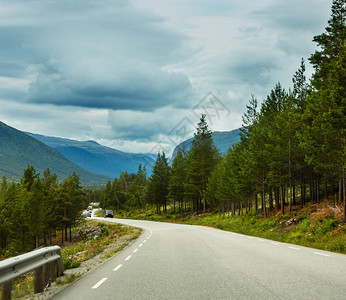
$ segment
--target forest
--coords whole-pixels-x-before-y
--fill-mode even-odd
[[[24,172],[23,176],[19,182],[8,182],[4,176],[0,186],[0,255],[4,257],[11,256],[21,253],[30,251],[43,245],[52,244],[52,238],[57,236],[58,230],[61,237],[61,242],[67,241],[71,239],[71,228],[81,216],[81,212],[87,205],[85,193],[79,181],[79,176],[74,173],[62,182],[57,182],[57,175],[50,172],[49,168],[45,170],[41,178],[33,166],[28,165]]]
[[[139,165],[137,173],[129,174],[125,171],[102,189],[84,190],[79,181],[79,176],[74,173],[62,182],[57,182],[57,176],[47,169],[40,178],[33,166],[28,165],[20,182],[9,182],[3,177],[0,188],[0,255],[13,254],[29,251],[41,245],[50,244],[51,239],[61,233],[61,241],[67,241],[71,234],[71,226],[80,218],[82,210],[91,202],[99,202],[102,208],[122,211],[144,209],[150,206],[156,206],[156,213],[165,213],[169,210],[180,213],[187,212],[197,214],[209,212],[226,212],[243,214],[253,210],[262,210],[263,218],[267,217],[268,211],[277,210],[283,214],[292,210],[294,205],[304,206],[308,203],[318,203],[326,198],[333,198],[336,206],[344,206],[342,221],[346,222],[345,134],[345,109],[346,64],[345,29],[346,10],[344,0],[334,0],[329,21],[324,33],[312,38],[319,48],[308,58],[314,69],[311,80],[306,78],[304,59],[297,63],[297,70],[292,78],[292,88],[286,89],[278,82],[261,103],[252,95],[244,113],[240,141],[232,146],[223,157],[214,145],[205,115],[201,115],[190,151],[180,150],[170,165],[165,153],[159,153],[149,179],[144,166]]]
[[[89,196],[98,199],[103,207],[121,210],[144,208],[148,205],[156,205],[158,213],[167,211],[167,206],[178,212],[190,211],[196,214],[209,211],[230,210],[233,216],[238,209],[240,213],[261,209],[265,218],[268,210],[280,210],[283,215],[286,209],[292,211],[292,206],[298,204],[302,207],[307,203],[319,203],[322,199],[333,196],[336,205],[345,205],[346,200],[345,191],[345,112],[346,108],[345,97],[346,69],[345,46],[345,1],[334,0],[330,19],[324,33],[312,38],[319,48],[308,58],[315,71],[309,81],[305,74],[306,65],[304,59],[297,63],[297,70],[292,78],[292,87],[287,90],[278,82],[261,103],[252,94],[244,114],[240,142],[233,145],[223,158],[213,144],[205,114],[201,117],[190,151],[180,150],[170,166],[164,153],[159,153],[150,178],[146,176],[145,168],[139,167],[137,174],[130,174],[124,172],[112,182],[109,181],[105,189]],[[346,222],[345,208],[343,221]]]

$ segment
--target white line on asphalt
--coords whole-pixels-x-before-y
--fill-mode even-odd
[[[115,271],[116,271],[120,269],[120,268],[124,265],[120,264],[114,269],[112,270]]]
[[[138,249],[136,249],[132,251],[134,252],[132,253],[136,253],[138,250]]]
[[[313,252],[314,254],[324,256],[329,257],[332,255],[329,255],[317,252]]]
[[[96,289],[108,279],[109,278],[104,278],[102,279],[92,287],[92,289]]]
[[[143,243],[144,243],[148,240],[144,240]]]
[[[294,247],[287,247],[294,250],[301,250],[299,251],[303,250],[295,247]]]
[[[142,247],[143,244],[140,244],[139,247]]]
[[[281,244],[274,242],[270,242],[275,245],[279,245]]]
[[[259,241],[264,242],[266,240],[260,239],[256,239]]]
[[[249,236],[247,236],[247,238],[252,239],[255,237]]]
[[[131,255],[130,255],[124,259],[126,260],[126,261],[130,259],[131,257]]]

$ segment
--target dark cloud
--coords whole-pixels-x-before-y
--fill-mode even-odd
[[[7,14],[3,12],[3,20],[0,24],[0,39],[5,46],[0,51],[0,75],[5,76],[30,76],[30,87],[24,100],[28,102],[78,106],[96,108],[129,109],[146,111],[169,105],[176,107],[185,107],[192,95],[192,86],[187,76],[180,72],[170,72],[164,69],[165,65],[174,63],[192,55],[193,51],[186,46],[187,37],[165,26],[164,19],[150,14],[137,11],[126,1],[106,1],[95,3],[95,1],[23,1],[20,6],[11,5],[6,1],[16,15],[17,19],[11,20]],[[29,66],[31,73],[26,72]]]

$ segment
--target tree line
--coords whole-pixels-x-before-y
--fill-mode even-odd
[[[244,115],[240,142],[233,144],[225,156],[221,156],[213,144],[211,133],[206,122],[206,116],[202,114],[190,152],[180,148],[170,167],[164,152],[158,155],[151,175],[147,180],[145,170],[140,166],[137,174],[122,173],[112,184],[109,182],[104,192],[104,206],[112,206],[118,209],[143,208],[148,204],[155,204],[158,212],[166,212],[168,203],[181,212],[189,210],[198,213],[217,209],[230,211],[233,215],[237,209],[241,214],[252,209],[262,209],[265,218],[268,210],[277,209],[284,213],[286,208],[291,212],[293,205],[299,204],[302,208],[307,202],[318,203],[324,198],[334,194],[336,205],[346,205],[345,150],[345,100],[346,70],[345,47],[345,0],[333,0],[331,15],[325,32],[313,38],[319,47],[309,59],[314,69],[311,80],[307,80],[305,73],[306,63],[303,58],[299,67],[292,79],[292,88],[287,90],[278,82],[260,105],[255,96],[251,96]],[[346,222],[346,213],[344,208],[344,222]]]
[[[51,244],[52,238],[57,236],[57,232],[61,232],[61,242],[71,240],[71,227],[81,215],[81,212],[87,204],[87,200],[80,183],[78,174],[74,173],[62,182],[58,183],[56,174],[50,172],[49,168],[44,171],[42,177],[38,174],[33,166],[29,165],[24,171],[23,176],[19,182],[8,182],[5,176],[2,179],[0,187],[0,255],[4,255],[7,250],[12,255],[22,252],[28,252],[42,245],[46,245]]]

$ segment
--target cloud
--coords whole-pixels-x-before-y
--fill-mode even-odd
[[[127,109],[142,111],[150,111],[164,106],[185,107],[194,95],[189,78],[181,72],[168,71],[165,66],[185,59],[196,53],[187,45],[188,37],[166,26],[163,19],[152,14],[138,11],[127,1],[105,1],[101,2],[87,1],[51,1],[47,2],[23,1],[19,6],[6,1],[7,8],[0,16],[0,39],[8,43],[0,51],[1,58],[6,56],[6,60],[0,60],[1,76],[31,76],[30,87],[27,94],[22,100],[33,103],[77,106],[94,108]],[[17,15],[14,20],[10,18],[13,14]],[[31,73],[27,74],[29,68]]]
[[[21,1],[1,0],[0,5],[0,120],[19,129],[43,134],[83,140],[91,139],[124,151],[147,152],[161,143],[172,148],[182,137],[181,132],[197,123],[198,119],[192,112],[193,107],[211,90],[231,111],[230,116],[213,120],[212,129],[217,130],[231,130],[241,126],[241,119],[251,94],[255,94],[259,101],[263,100],[279,80],[287,90],[303,56],[306,60],[317,46],[312,41],[312,37],[323,32],[330,14],[330,1],[320,0],[293,1],[279,0],[233,0],[164,0],[77,0],[45,1],[29,0]],[[313,70],[307,65],[308,75]]]

